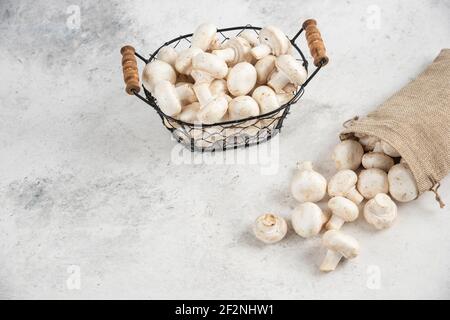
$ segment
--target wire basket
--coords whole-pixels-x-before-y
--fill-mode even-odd
[[[134,95],[155,109],[161,118],[164,126],[169,130],[178,142],[186,146],[192,151],[209,151],[224,150],[242,147],[246,147],[264,142],[278,134],[286,117],[289,113],[291,105],[295,103],[302,97],[306,86],[322,67],[328,63],[328,59],[322,39],[315,20],[309,18],[303,24],[301,29],[289,40],[293,48],[293,54],[297,60],[301,61],[306,70],[308,70],[308,62],[296,41],[302,32],[305,31],[307,42],[316,67],[306,80],[295,92],[292,99],[275,110],[268,113],[242,119],[209,124],[202,124],[188,123],[167,115],[161,111],[156,100],[148,90],[142,85],[145,96],[141,95],[138,70],[135,55],[146,64],[154,60],[161,49],[166,46],[186,48],[190,46],[190,40],[193,34],[182,35],[165,43],[154,52],[147,59],[135,51],[133,47],[127,45],[121,49],[124,80],[126,84],[127,94]],[[246,29],[252,30],[259,35],[260,27],[245,26],[218,29],[217,33],[221,38],[222,43],[233,37],[237,36]]]

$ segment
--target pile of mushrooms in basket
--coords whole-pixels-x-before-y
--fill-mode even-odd
[[[297,170],[291,182],[291,195],[299,202],[290,215],[293,229],[299,236],[307,238],[319,235],[322,229],[328,230],[323,234],[322,245],[328,250],[320,266],[320,270],[326,272],[335,270],[342,258],[352,259],[358,256],[360,249],[357,239],[341,231],[342,225],[355,221],[361,213],[368,224],[379,230],[389,228],[394,222],[397,216],[397,207],[396,202],[408,202],[417,198],[419,193],[414,177],[408,166],[395,149],[387,143],[375,137],[360,134],[357,140],[345,140],[338,144],[334,149],[331,156],[334,161],[337,171],[328,182],[320,173],[314,171],[312,163],[308,161],[297,163]],[[254,226],[254,231],[257,238],[266,243],[274,243],[283,239],[287,232],[287,222],[281,217],[274,214],[264,214],[257,219]],[[328,194],[330,198],[327,204],[327,208],[323,211],[317,204]]]
[[[245,30],[237,36],[222,43],[216,38],[217,28],[212,24],[206,23],[200,25],[193,34],[190,47],[178,52],[173,47],[165,46],[158,52],[157,59],[146,65],[142,75],[143,85],[158,102],[159,107],[164,114],[188,123],[209,124],[246,118],[269,112],[293,98],[295,91],[307,80],[307,73],[302,63],[293,57],[291,43],[280,29],[270,26],[262,29],[259,35],[251,30]]]

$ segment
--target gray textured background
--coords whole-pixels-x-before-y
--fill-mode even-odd
[[[287,189],[295,161],[310,158],[327,177],[334,173],[329,154],[343,122],[356,114],[365,114],[414,77],[445,47],[450,47],[450,1],[152,1],[0,1],[0,66],[2,81],[0,88],[0,298],[403,298],[450,298],[450,209],[439,210],[430,193],[418,200],[400,207],[398,220],[394,228],[376,233],[362,220],[344,227],[346,231],[359,238],[363,253],[354,261],[342,264],[336,272],[324,275],[317,271],[323,253],[319,238],[304,240],[290,233],[285,241],[273,246],[261,246],[248,230],[256,216],[268,210],[287,216],[295,204]],[[276,24],[291,36],[297,31],[303,19],[316,17],[326,41],[331,62],[308,87],[303,99],[294,107],[281,134],[279,168],[277,175],[262,175],[258,165],[176,165],[170,160],[174,144],[154,111],[123,91],[119,48],[128,42],[144,53],[149,52],[168,39],[193,30],[199,22],[211,21],[222,27],[250,23],[256,25]],[[70,265],[80,266],[82,288],[72,291],[66,284]],[[79,5],[81,12],[80,29],[71,30],[66,23],[69,5]],[[374,30],[367,26],[371,5],[379,5],[381,28]],[[380,270],[381,287],[375,290],[370,284],[373,270]],[[449,178],[443,181],[441,189],[444,200],[450,204]]]

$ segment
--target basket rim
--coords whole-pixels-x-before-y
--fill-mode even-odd
[[[277,113],[298,101],[304,93],[307,82],[303,83],[292,98],[278,108],[266,113],[255,116],[240,119],[217,122],[211,124],[203,123],[189,123],[172,117],[166,114],[160,109],[151,93],[145,87],[143,83],[141,85],[144,90],[146,96],[149,101],[145,101],[148,103],[163,117],[179,124],[194,127],[210,127],[218,125],[230,125],[243,123],[250,121],[267,117]],[[179,42],[183,39],[186,39],[192,37],[193,33],[188,33],[190,34],[181,35],[166,42],[158,48],[151,54],[149,59],[145,59],[146,64],[156,59],[156,56],[161,49],[174,43]],[[253,26],[249,24],[242,26],[223,28],[217,29],[217,32],[222,34],[225,39],[230,39],[222,33],[237,30],[242,30],[234,36],[238,36],[243,31],[247,29],[258,31],[262,29],[262,27]],[[295,42],[296,38],[292,39],[287,38],[293,47],[299,54],[304,67],[308,74],[308,62],[304,54]]]

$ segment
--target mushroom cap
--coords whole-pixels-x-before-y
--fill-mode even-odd
[[[181,110],[181,104],[178,98],[176,90],[173,84],[166,80],[164,80],[157,83],[154,88],[154,96],[161,111],[167,115],[172,116],[177,115]]]
[[[274,26],[268,26],[260,30],[259,37],[259,42],[268,46],[272,49],[272,53],[276,56],[284,55],[289,49],[290,43],[288,39],[284,33],[278,28]]]
[[[335,251],[343,255],[345,258],[350,259],[354,258],[359,255],[360,248],[359,244],[357,240],[351,236],[343,233],[337,230],[328,230],[323,236],[322,240],[323,246],[330,250]]]
[[[275,64],[278,70],[284,73],[289,79],[293,83],[297,85],[301,85],[305,82],[307,78],[307,74],[306,70],[300,62],[295,59],[292,55],[281,55],[276,58]]]
[[[224,78],[228,72],[228,67],[223,59],[213,54],[209,53],[202,52],[195,55],[192,59],[192,69],[195,70],[204,72],[212,76],[213,78],[220,79]]]
[[[351,170],[345,169],[338,172],[329,180],[328,185],[328,194],[331,196],[343,196],[349,190],[356,185],[358,178],[355,172]]]
[[[153,93],[154,88],[157,83],[161,81],[166,80],[170,82],[171,84],[175,84],[176,80],[176,73],[170,64],[160,60],[154,60],[147,64],[144,69],[142,75],[142,81],[146,89]]]
[[[254,232],[256,237],[260,240],[268,244],[277,242],[281,240],[285,236],[287,232],[287,224],[285,220],[281,217],[274,214],[267,213],[261,216],[256,219],[254,226]]]
[[[387,175],[389,183],[389,192],[394,199],[400,202],[406,202],[414,200],[418,197],[419,193],[416,181],[412,172],[409,167],[406,163],[400,163],[393,166],[389,171]]]
[[[373,151],[374,147],[375,147],[376,143],[380,141],[380,139],[376,137],[370,135],[362,134],[355,133],[355,137],[356,136],[363,147],[365,151]]]
[[[397,207],[395,203],[388,195],[383,193],[378,193],[375,197],[371,199],[365,204],[364,209],[364,216],[367,222],[372,225],[379,229],[383,229],[388,227],[392,225],[397,216]]]
[[[237,36],[243,38],[253,47],[258,45],[259,43],[258,35],[254,30],[246,29],[245,29]]]
[[[227,94],[228,92],[227,84],[226,80],[222,79],[216,79],[214,80],[213,80],[209,87],[212,95],[214,96],[222,94]]]
[[[252,94],[253,99],[255,99],[259,105],[261,114],[265,114],[277,109],[280,107],[276,94],[270,87],[266,86],[260,86],[255,89],[254,90]]]
[[[257,74],[257,83],[260,84],[264,84],[267,82],[268,78],[275,68],[275,63],[276,57],[272,55],[269,55],[257,61],[256,65],[255,63],[255,67]]]
[[[179,73],[187,75],[191,75],[190,74],[192,70],[192,58],[198,54],[204,52],[199,48],[195,47],[191,47],[179,52],[178,57],[175,63],[175,68]]]
[[[364,153],[363,147],[359,142],[352,140],[344,140],[337,145],[334,149],[332,155],[332,159],[333,159],[338,170],[347,169],[356,170],[361,165],[362,157]]]
[[[229,92],[234,96],[242,96],[247,94],[254,88],[257,79],[257,75],[255,67],[251,64],[247,62],[242,62],[235,65],[229,72],[227,78],[227,84]]]
[[[172,47],[168,46],[164,46],[158,51],[157,58],[169,64],[173,67],[175,66],[176,58],[177,60],[178,55],[177,51]]]
[[[384,153],[388,155],[388,156],[395,157],[399,157],[401,156],[399,152],[391,145],[388,143],[384,141],[381,141],[381,147]]]
[[[291,182],[291,192],[295,199],[301,203],[308,202],[317,202],[323,199],[326,193],[327,183],[326,179],[319,173],[313,170],[309,161],[299,164],[299,168],[296,173],[295,173]]]
[[[199,25],[195,31],[194,32],[191,41],[191,45],[192,47],[196,47],[202,50],[203,51],[207,51],[210,47],[211,43],[213,43],[216,38],[217,28],[214,24],[208,23],[204,23],[200,25]]]
[[[328,202],[328,206],[332,212],[333,215],[337,216],[346,222],[350,222],[356,220],[359,214],[359,208],[355,203],[348,199],[344,197],[340,196],[332,197]]]
[[[225,43],[223,47],[226,48],[232,48],[235,54],[233,61],[230,62],[231,65],[234,65],[240,62],[250,62],[253,60],[253,56],[251,54],[251,46],[247,40],[245,38],[241,37],[235,37],[230,39]]]
[[[363,155],[362,159],[362,163],[363,167],[367,169],[372,168],[377,168],[387,172],[394,164],[394,160],[389,156],[383,153],[379,152],[368,152]]]
[[[369,199],[373,198],[379,193],[388,193],[389,189],[388,176],[386,172],[380,169],[376,168],[372,168],[368,169],[362,170],[359,174],[357,185],[357,189],[361,194],[364,198]]]
[[[253,98],[249,96],[240,96],[233,99],[229,104],[228,113],[231,120],[242,119],[259,115],[259,106],[257,102]]]
[[[194,102],[190,104],[183,107],[181,112],[178,117],[181,121],[189,123],[193,123],[197,121],[197,114],[201,107],[199,102]]]
[[[292,212],[291,216],[291,220],[293,228],[297,234],[301,236],[306,238],[311,237],[318,234],[322,228],[325,220],[324,214],[319,206],[311,202],[306,202],[296,206]]]
[[[197,118],[201,123],[210,124],[216,123],[221,120],[226,113],[228,108],[228,102],[225,96],[218,96],[211,100],[207,105],[200,109],[198,113]]]

